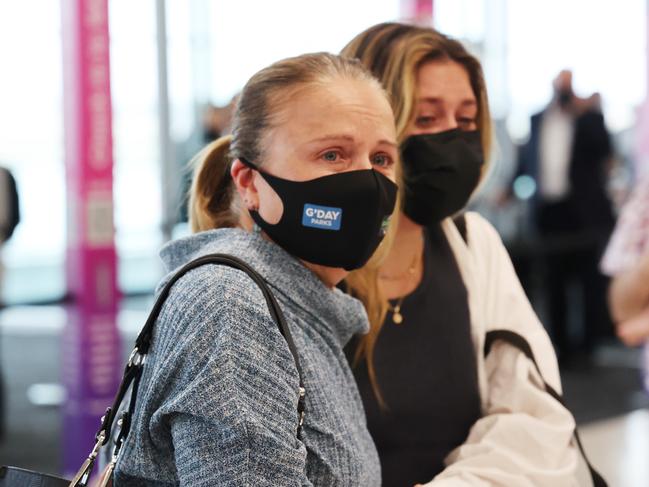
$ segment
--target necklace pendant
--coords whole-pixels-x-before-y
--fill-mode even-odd
[[[395,310],[392,317],[394,323],[397,325],[401,324],[403,321],[403,317],[400,312]]]

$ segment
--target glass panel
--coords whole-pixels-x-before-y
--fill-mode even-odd
[[[111,81],[112,85],[115,176],[114,198],[115,206],[116,241],[119,259],[119,286],[124,293],[147,292],[152,289],[162,273],[158,252],[161,242],[161,184],[158,122],[157,55],[156,46],[155,1],[111,0],[110,5],[111,53]]]
[[[17,181],[22,216],[22,220],[13,237],[2,249],[2,258],[6,267],[3,285],[3,296],[7,304],[30,301],[47,301],[61,298],[65,292],[64,262],[65,248],[65,182],[63,137],[60,4],[49,0],[31,0],[18,2],[0,2],[0,65],[3,73],[0,82],[0,163],[12,171]]]

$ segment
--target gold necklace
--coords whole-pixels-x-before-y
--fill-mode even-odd
[[[405,272],[397,275],[390,275],[380,274],[379,277],[384,280],[391,281],[397,281],[406,278],[408,278],[415,274],[417,265],[418,263],[417,256],[415,256],[415,259]]]
[[[416,252],[412,261],[410,265],[404,273],[393,275],[379,274],[379,278],[383,280],[395,281],[410,277],[416,273],[417,267],[421,258],[423,254],[423,250]],[[423,242],[423,235],[422,240]]]
[[[421,252],[417,252],[413,261],[406,272],[398,276],[391,276],[379,275],[380,278],[386,280],[399,280],[405,277],[409,278],[413,275],[415,275],[419,262],[423,260],[423,251]],[[404,319],[401,313],[401,308],[406,295],[400,297],[395,305],[392,305],[388,300],[388,308],[391,313],[392,311],[392,320],[394,324],[399,325],[403,323]]]
[[[389,309],[392,313],[392,319],[395,325],[399,325],[403,323],[403,316],[401,313],[401,307],[404,300],[406,296],[401,296],[397,302],[394,306],[388,302]]]

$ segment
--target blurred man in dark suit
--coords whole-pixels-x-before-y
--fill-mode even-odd
[[[546,263],[545,289],[548,305],[550,330],[561,360],[570,359],[576,350],[590,354],[598,337],[609,332],[611,325],[606,306],[607,279],[598,271],[598,262],[614,223],[612,205],[606,190],[608,174],[613,151],[610,136],[605,126],[598,94],[584,100],[575,96],[572,87],[572,72],[563,70],[553,82],[554,96],[548,106],[541,112],[532,116],[530,138],[520,151],[518,175],[527,175],[534,179],[537,188],[533,203],[533,216],[535,225],[543,244]],[[576,343],[571,343],[568,327],[569,308],[568,299],[579,296],[583,334]]]

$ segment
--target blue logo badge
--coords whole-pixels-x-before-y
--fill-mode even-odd
[[[306,203],[304,206],[304,210],[302,222],[303,226],[321,229],[338,231],[341,227],[342,213],[342,209],[338,208],[320,206]]]

